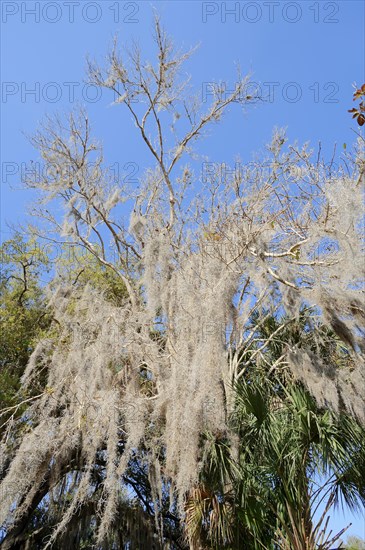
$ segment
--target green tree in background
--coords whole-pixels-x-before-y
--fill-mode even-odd
[[[41,275],[46,275],[49,269],[49,259],[42,251],[35,239],[26,240],[18,233],[9,240],[3,243],[0,250],[2,267],[0,283],[0,298],[1,302],[0,313],[1,328],[0,339],[0,400],[2,409],[11,408],[8,415],[3,415],[0,419],[0,426],[4,423],[16,408],[18,391],[20,386],[20,380],[32,352],[39,338],[43,336],[50,326],[50,316],[46,308],[46,299],[41,283]],[[20,408],[17,412],[18,415],[24,409]]]

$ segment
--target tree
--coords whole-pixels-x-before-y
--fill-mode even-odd
[[[220,120],[227,108],[247,105],[251,99],[244,94],[247,81],[240,76],[235,90],[229,94],[217,84],[210,106],[190,95],[181,67],[191,52],[178,55],[157,18],[155,22],[156,63],[145,62],[138,47],[120,55],[115,46],[105,70],[90,62],[89,72],[92,82],[113,91],[129,113],[154,162],[136,192],[117,184],[103,164],[102,150],[92,137],[87,113],[71,114],[67,123],[51,116],[32,140],[48,169],[27,183],[43,192],[43,202],[58,200],[65,210],[63,221],[46,210],[38,212],[51,224],[45,237],[83,248],[120,281],[123,290],[117,303],[91,285],[61,285],[49,301],[59,336],[39,341],[23,375],[22,388],[28,388],[41,374],[47,378],[43,391],[27,410],[29,428],[18,445],[17,453],[3,473],[2,487],[7,487],[0,521],[8,521],[6,549],[13,544],[11,537],[42,500],[72,478],[72,490],[45,548],[51,547],[97,490],[98,502],[94,517],[97,548],[107,544],[118,517],[120,487],[135,458],[147,469],[155,520],[154,533],[161,547],[166,541],[166,500],[182,517],[189,492],[196,486],[204,461],[202,433],[224,434],[232,456],[238,449],[228,423],[235,406],[234,390],[252,361],[265,361],[265,351],[272,340],[283,334],[285,324],[277,327],[256,347],[255,331],[266,319],[288,314],[287,324],[296,322],[303,307],[312,307],[311,350],[289,341],[271,368],[287,367],[309,387],[319,405],[347,412],[364,423],[362,386],[364,314],[362,299],[362,178],[364,171],[361,140],[338,171],[306,147],[287,146],[284,133],[275,131],[266,155],[258,161],[261,169],[253,174],[250,166],[223,180],[219,168],[199,183],[192,165],[182,164],[209,127]],[[337,335],[346,348],[352,363],[327,365],[321,354],[325,327]],[[133,197],[134,208],[125,219],[118,205]],[[95,484],[95,469],[102,458],[103,474]],[[254,310],[258,313],[256,328],[250,325]]]
[[[52,247],[42,245],[31,237],[28,241],[18,233],[2,245],[2,298],[1,397],[2,408],[0,415],[4,436],[7,460],[29,424],[29,404],[43,392],[52,394],[52,388],[47,386],[47,380],[39,375],[23,391],[21,384],[21,379],[35,345],[41,337],[59,338],[58,323],[51,308],[47,307],[46,294],[56,290],[61,281],[66,288],[72,287],[80,292],[87,286],[103,294],[110,303],[117,305],[125,299],[125,287],[115,273],[95,260],[94,256],[74,246],[70,251],[60,247],[56,258],[47,257]],[[125,488],[121,488],[116,507],[117,526],[108,538],[109,547],[122,547],[129,544],[139,548],[152,548],[155,544],[153,502],[147,473],[138,461],[134,459],[125,474]],[[62,518],[64,508],[72,497],[82,463],[72,456],[69,463],[59,474],[60,483],[54,490],[49,491],[49,480],[38,492],[25,520],[8,534],[4,542],[5,547],[29,547],[41,549],[54,528]],[[100,485],[105,474],[105,462],[99,455],[93,469],[94,491],[82,508],[77,512],[68,525],[67,530],[57,543],[60,548],[85,548],[91,545],[94,536]],[[165,532],[167,537],[179,539],[180,533],[177,519],[166,505],[162,513],[166,520]],[[70,300],[69,311],[73,310],[74,302]],[[48,278],[48,288],[45,287],[45,278]],[[5,484],[2,495],[8,489]],[[56,269],[51,270],[52,261]]]
[[[199,485],[192,490],[187,505],[186,529],[193,548],[264,548],[303,549],[331,548],[347,528],[339,529],[337,533],[329,533],[327,519],[332,507],[345,501],[352,510],[361,510],[365,500],[365,457],[362,443],[365,435],[364,429],[352,418],[343,412],[338,414],[319,407],[300,382],[296,382],[286,367],[272,369],[287,343],[293,344],[300,342],[303,347],[311,347],[310,311],[303,311],[298,323],[287,325],[287,319],[267,318],[255,332],[256,349],[281,326],[281,333],[270,341],[264,353],[264,361],[253,360],[246,368],[236,387],[236,405],[232,420],[232,428],[237,437],[238,446],[235,457],[231,456],[226,437],[207,439],[207,466],[203,470]],[[336,338],[332,337],[321,352],[328,362],[349,360],[340,345],[333,349]],[[257,317],[251,323],[257,326]]]
[[[24,241],[20,233],[15,233],[13,238],[3,243],[0,250],[2,263],[0,286],[1,308],[0,307],[1,325],[0,352],[0,401],[4,409],[9,411],[0,417],[0,434],[8,423],[18,417],[25,408],[17,406],[17,395],[20,388],[20,381],[32,352],[37,342],[46,332],[50,325],[51,319],[46,307],[46,298],[40,282],[40,276],[46,274],[49,264],[48,259],[35,240]]]

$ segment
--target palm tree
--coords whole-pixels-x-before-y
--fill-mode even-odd
[[[346,529],[334,534],[328,532],[328,514],[331,508],[344,502],[353,510],[357,510],[365,501],[365,450],[363,446],[365,431],[353,418],[341,412],[337,413],[320,407],[301,383],[295,382],[287,369],[276,371],[270,368],[282,354],[287,342],[310,346],[312,342],[307,311],[296,325],[281,331],[280,339],[272,339],[267,349],[264,361],[252,363],[235,386],[235,411],[231,420],[232,434],[207,434],[204,443],[206,449],[200,484],[190,492],[186,509],[186,530],[191,549],[224,548],[232,550],[240,548],[290,550],[327,550],[337,541]],[[326,332],[321,352],[328,363],[334,360],[338,365],[351,360],[334,335]],[[270,318],[260,326],[259,338],[268,338],[285,319]],[[236,436],[238,454],[234,457],[228,441]]]
[[[304,388],[297,384],[293,384],[283,389],[283,395],[278,397],[275,385],[270,381],[259,380],[240,385],[237,389],[236,425],[239,431],[241,444],[239,463],[238,483],[242,507],[248,516],[255,516],[250,508],[248,497],[253,495],[259,504],[273,514],[276,520],[274,525],[270,516],[262,522],[273,527],[273,543],[282,550],[327,550],[342,536],[345,528],[332,536],[328,531],[328,513],[332,506],[344,502],[353,510],[357,510],[365,501],[365,454],[363,446],[365,431],[353,418],[319,408],[314,400]],[[262,526],[251,532],[260,539]],[[318,509],[323,512],[316,520]],[[252,484],[251,475],[256,479]]]

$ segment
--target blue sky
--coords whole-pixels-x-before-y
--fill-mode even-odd
[[[249,107],[244,114],[239,108],[232,111],[207,139],[199,145],[199,151],[210,156],[212,161],[233,165],[238,154],[245,162],[268,141],[275,126],[286,127],[290,141],[310,142],[314,148],[321,142],[323,151],[330,157],[335,143],[340,152],[345,142],[349,146],[354,140],[356,127],[347,111],[352,105],[353,84],[361,85],[364,81],[364,2],[349,0],[332,2],[305,0],[294,2],[277,0],[232,2],[169,1],[140,2],[104,1],[1,1],[1,63],[2,67],[1,132],[2,183],[1,188],[1,225],[4,239],[8,234],[7,223],[24,222],[26,206],[33,197],[32,193],[20,189],[22,164],[34,159],[34,154],[23,133],[32,133],[46,113],[67,112],[81,102],[89,112],[96,136],[103,141],[108,162],[122,167],[134,162],[140,176],[151,161],[122,108],[111,104],[113,98],[105,92],[95,98],[95,91],[84,84],[86,55],[102,61],[117,32],[121,44],[135,38],[151,58],[152,7],[156,8],[177,45],[186,48],[199,44],[199,48],[185,69],[192,75],[192,85],[202,93],[209,82],[223,80],[232,89],[236,81],[235,63],[239,63],[243,74],[250,73],[268,101]],[[354,523],[349,532],[365,537],[364,521],[360,518],[349,518]],[[343,526],[343,516],[337,514],[333,520],[333,529]]]

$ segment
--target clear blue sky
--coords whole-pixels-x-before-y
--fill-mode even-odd
[[[238,109],[231,113],[220,127],[200,147],[200,152],[208,154],[213,161],[233,165],[237,154],[246,161],[269,140],[274,126],[287,127],[289,140],[310,141],[315,148],[320,140],[323,149],[329,156],[336,142],[340,151],[345,141],[348,146],[354,141],[356,127],[347,111],[352,105],[353,82],[360,86],[364,81],[364,3],[360,1],[256,1],[231,2],[168,1],[141,2],[113,1],[1,1],[2,86],[1,109],[2,204],[1,208],[3,237],[8,236],[6,224],[24,221],[26,206],[33,194],[19,189],[21,166],[35,156],[22,132],[32,133],[46,113],[69,111],[77,102],[86,105],[96,134],[103,141],[108,162],[122,166],[129,162],[137,163],[140,175],[151,161],[133,132],[133,128],[120,106],[111,106],[111,97],[105,93],[94,101],[93,90],[86,87],[83,81],[86,55],[102,60],[117,32],[122,44],[132,38],[138,40],[147,51],[151,48],[152,7],[156,8],[177,45],[188,48],[200,42],[200,47],[189,63],[187,69],[197,90],[202,90],[206,83],[221,79],[233,88],[236,79],[235,62],[239,63],[243,73],[250,72],[254,81],[260,84],[263,95],[271,97],[266,103],[253,106],[244,114]],[[365,537],[364,519],[351,518],[354,525],[348,532]],[[332,523],[334,528],[343,526],[343,517],[336,514]]]

